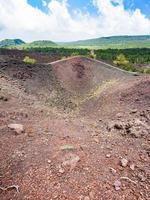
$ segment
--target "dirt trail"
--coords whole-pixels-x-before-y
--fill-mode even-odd
[[[25,64],[18,60],[12,61],[6,61],[4,57],[0,64],[0,177],[0,199],[5,200],[67,200],[146,200],[150,199],[150,162],[149,158],[150,154],[150,77],[142,76],[137,77],[116,69],[107,67],[101,63],[81,57],[71,59],[46,65],[33,65]],[[12,130],[7,126],[11,124],[19,124],[23,125],[23,130]]]

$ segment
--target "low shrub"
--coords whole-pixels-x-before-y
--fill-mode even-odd
[[[114,64],[118,66],[126,66],[130,63],[129,62],[126,58],[124,54],[120,54],[115,58],[117,59],[113,61]]]
[[[136,72],[139,71],[135,68],[137,67],[135,67],[131,64],[126,64],[128,65],[120,66],[120,68],[125,70],[128,71],[132,72]]]
[[[80,55],[79,52],[75,52],[70,55],[72,56],[79,56]]]
[[[96,54],[89,54],[89,58],[96,59]]]
[[[23,60],[25,63],[34,64],[36,63],[36,60],[32,58],[31,58],[28,56],[26,56]]]
[[[149,67],[145,69],[144,72],[146,74],[150,74],[150,67]]]

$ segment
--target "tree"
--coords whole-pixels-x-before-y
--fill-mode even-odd
[[[120,66],[126,66],[130,63],[129,62],[126,58],[124,54],[121,54],[117,56],[116,60],[113,61],[114,64]]]

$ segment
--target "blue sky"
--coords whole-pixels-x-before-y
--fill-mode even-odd
[[[68,4],[69,6],[70,12],[74,10],[78,10],[79,9],[83,11],[84,12],[88,12],[93,15],[96,15],[97,10],[93,5],[91,1],[92,0],[68,0]],[[43,12],[47,13],[48,11],[48,10],[47,6],[45,6],[43,5],[43,0],[28,0],[28,3],[34,7],[36,7],[43,11]],[[50,3],[49,2],[51,1],[49,0],[44,0],[44,2]]]
[[[91,0],[68,0],[68,4],[69,4],[70,11],[76,9],[76,10],[79,9],[83,11],[84,12],[88,12],[93,15],[96,15],[97,11],[97,10],[93,5]],[[147,16],[146,17],[150,18],[150,0],[124,0],[124,5],[126,9],[130,9],[134,10],[138,8],[139,9],[140,9],[143,14]],[[34,7],[36,7],[43,11],[47,13],[48,12],[48,8],[45,6],[43,6],[43,0],[28,0],[28,3]],[[51,1],[49,0],[45,0],[45,2],[49,3]]]
[[[35,40],[49,40],[62,42],[63,41],[72,41],[79,40],[102,37],[118,35],[150,35],[150,0],[0,0],[0,10],[3,12],[0,12],[0,39],[11,38],[20,38],[28,42]]]

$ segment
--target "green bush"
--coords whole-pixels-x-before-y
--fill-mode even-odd
[[[126,66],[130,63],[129,62],[126,58],[124,54],[119,54],[116,59],[116,60],[113,61],[114,64],[118,66]]]
[[[62,60],[67,59],[67,58],[68,57],[65,56],[61,57]]]
[[[128,71],[133,72],[137,72],[138,70],[131,64],[126,64],[128,65],[120,66],[120,68],[125,70]]]
[[[94,59],[96,59],[96,54],[89,54],[88,57]]]
[[[25,63],[34,64],[36,63],[36,60],[32,58],[31,58],[28,56],[26,56],[23,60]]]
[[[70,55],[73,56],[79,56],[80,55],[79,52],[74,52]]]
[[[94,50],[92,49],[89,54],[88,57],[93,59],[97,59],[95,58],[97,57]]]
[[[150,74],[150,67],[149,67],[145,69],[144,72],[146,74]]]

